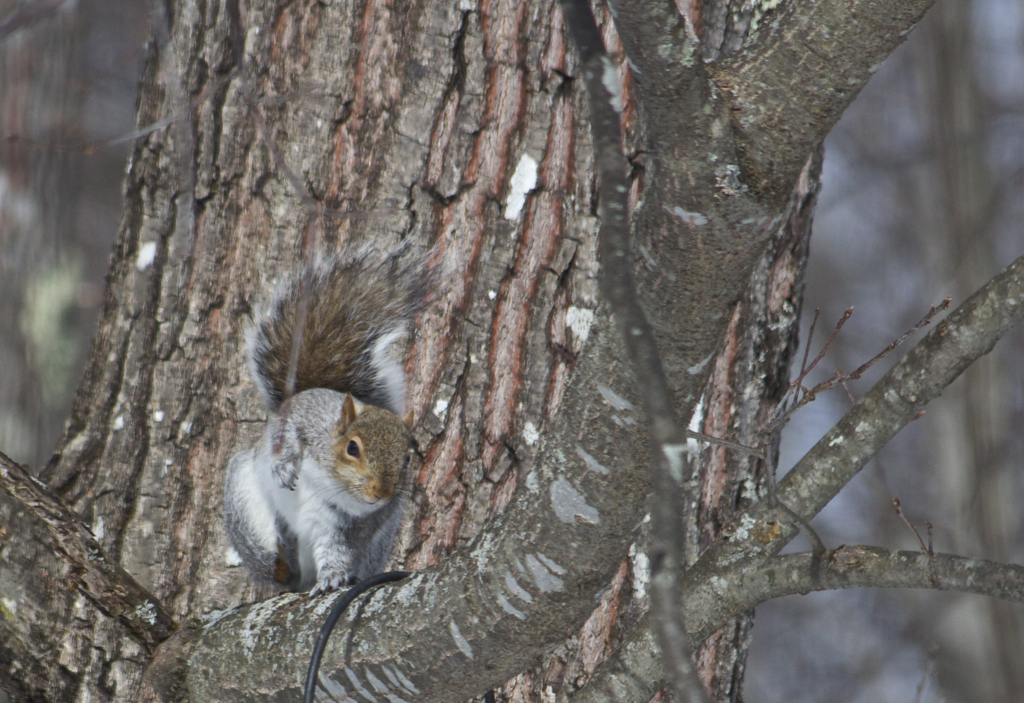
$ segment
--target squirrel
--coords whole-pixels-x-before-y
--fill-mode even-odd
[[[252,448],[235,454],[228,464],[224,497],[225,523],[231,542],[257,581],[280,588],[320,594],[378,573],[387,562],[401,521],[403,483],[410,458],[412,413],[404,414],[405,372],[391,355],[390,346],[404,336],[415,315],[423,308],[430,277],[425,261],[415,258],[401,266],[395,254],[376,261],[366,252],[346,260],[326,255],[277,288],[266,304],[257,307],[245,337],[250,370],[271,416],[262,435]],[[289,374],[293,373],[294,395],[288,398]]]

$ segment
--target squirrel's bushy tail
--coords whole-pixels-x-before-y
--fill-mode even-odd
[[[425,303],[432,276],[426,257],[376,256],[367,252],[348,259],[324,255],[300,274],[279,286],[269,301],[255,309],[253,323],[246,334],[250,367],[271,412],[276,412],[284,400],[294,345],[298,344],[294,393],[320,387],[351,394],[361,401],[400,414],[404,413],[405,372],[387,348],[406,333],[409,325]]]

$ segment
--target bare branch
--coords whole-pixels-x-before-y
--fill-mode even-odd
[[[764,452],[756,448],[722,439],[698,432],[687,429],[685,432],[687,438],[731,449],[739,453],[756,457],[766,461],[769,459]]]
[[[1024,602],[1024,566],[981,560],[946,554],[929,555],[918,551],[893,551],[866,545],[836,548],[823,558],[809,552],[764,558],[741,559],[711,577],[697,582],[684,595],[690,626],[690,645],[696,647],[735,616],[761,603],[781,597],[818,591],[857,588],[913,588],[977,594],[1014,602]],[[649,613],[641,621],[616,653],[602,667],[595,676],[573,699],[574,703],[614,703],[627,700],[647,700],[661,685],[663,680],[647,678],[658,660]]]
[[[808,552],[772,557],[766,560],[753,560],[733,566],[721,573],[718,579],[710,579],[697,585],[685,598],[694,628],[692,634],[695,641],[702,641],[735,615],[761,603],[780,597],[817,591],[853,588],[914,588],[978,594],[1014,602],[1024,602],[1024,566],[988,561],[941,553],[933,555],[917,551],[895,551],[869,546],[851,546],[830,551],[821,565],[815,563],[815,554]]]
[[[846,385],[847,381],[860,379],[865,372],[900,346],[916,332],[929,323],[937,313],[948,309],[951,299],[947,297],[939,306],[932,306],[926,314],[917,323],[873,357],[849,374],[843,374],[837,369],[832,378],[815,386],[809,390],[802,388],[802,381],[806,376],[822,359],[839,331],[851,315],[853,308],[848,308],[830,335],[822,349],[809,366],[803,366],[800,374],[790,387],[793,392],[798,394],[802,389],[804,394],[770,422],[766,429],[772,430],[785,423],[797,410],[814,401],[817,395],[832,389],[836,384],[842,384],[852,404],[856,402]],[[808,347],[811,342],[808,337]],[[780,405],[780,411],[784,407]]]
[[[892,342],[884,349],[843,379],[848,380],[859,380],[864,372],[883,359],[900,346],[911,336],[923,327],[930,323],[932,319],[938,312],[948,310],[952,298],[947,297],[937,306],[931,306],[928,312],[917,323],[898,338]]]
[[[110,560],[90,530],[80,519],[15,462],[0,451],[0,483],[7,492],[48,528],[48,545],[70,568],[73,587],[77,589],[104,614],[120,622],[132,637],[149,652],[173,633],[177,626],[160,601],[141,586],[117,564]]]
[[[1024,257],[1020,257],[997,275],[942,321],[888,372],[875,385],[796,465],[778,484],[778,499],[807,521],[819,512],[895,434],[920,415],[921,411],[973,362],[990,351],[996,342],[1024,316]],[[776,553],[796,535],[797,529],[785,514],[762,501],[749,509],[739,520],[750,526],[742,539],[735,535],[727,542],[720,542],[709,548],[691,570],[694,576],[718,563],[741,556]]]
[[[853,310],[853,306],[846,309],[830,334],[822,348],[809,365],[804,365],[799,376],[793,383],[793,387],[797,389],[801,389],[803,380],[817,365],[824,357],[836,337],[842,328],[852,315]],[[809,334],[808,341],[808,349],[809,349],[811,338]],[[804,398],[806,398],[808,391],[804,390]],[[815,321],[817,320],[817,312],[816,310]]]
[[[897,515],[901,520],[913,534],[918,541],[921,551],[927,554],[932,554],[930,542],[930,526],[929,529],[929,545],[926,545],[915,526],[909,521],[903,512],[901,507],[901,503],[898,497],[894,497],[893,500]]]

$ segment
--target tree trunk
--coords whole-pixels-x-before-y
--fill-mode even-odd
[[[256,298],[312,252],[357,247],[427,250],[443,272],[433,305],[421,318],[406,365],[422,465],[394,562],[418,571],[440,562],[529,494],[521,486],[551,425],[585,421],[559,414],[585,350],[596,354],[597,287],[595,178],[584,96],[557,6],[549,2],[320,2],[217,4],[187,0],[162,8],[140,90],[138,128],[175,118],[137,141],[126,177],[124,214],[115,246],[99,330],[57,458],[39,477],[90,525],[108,553],[181,622],[266,597],[231,561],[221,516],[222,476],[230,456],[258,436],[266,416],[245,367],[241,333]],[[699,421],[704,433],[758,445],[760,427],[785,388],[799,314],[807,240],[820,169],[814,156],[789,197],[772,192],[766,209],[782,223],[752,239],[729,276],[743,282],[766,241],[769,247],[740,306],[734,290],[715,291],[721,330],[732,315],[722,352],[710,366],[706,350],[720,344],[695,336],[670,364],[677,379],[700,384],[713,367]],[[42,528],[3,495],[3,593],[18,604],[0,623],[0,686],[20,699],[137,701],[152,695],[140,682],[149,654],[69,586],[65,569],[42,544]],[[535,663],[501,692],[510,701],[547,701],[576,691],[646,608],[642,530],[629,561],[598,575],[610,584],[591,615],[558,646],[508,654]],[[767,466],[713,446],[705,451],[690,505],[694,554],[729,526],[732,513],[761,494]],[[717,701],[739,701],[750,619],[747,615],[720,632],[700,653],[700,665]],[[658,268],[644,269],[658,238],[652,234],[638,243],[639,286],[667,340],[687,333],[689,322],[659,302]],[[729,15],[724,2],[701,7],[701,32],[722,32],[706,51],[723,58],[742,46],[751,18]],[[623,114],[629,144],[646,145],[646,121],[631,101]],[[634,200],[645,197],[651,155],[634,149]],[[615,446],[622,464],[646,466],[642,436]],[[580,612],[593,608],[595,589],[565,597]],[[513,174],[536,171],[536,184],[525,192]],[[599,362],[613,368],[620,356],[611,342]],[[615,33],[604,17],[605,34],[615,47]],[[693,403],[681,380],[677,394]]]

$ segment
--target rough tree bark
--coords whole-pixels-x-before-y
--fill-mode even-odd
[[[647,447],[622,345],[597,294],[594,158],[575,57],[554,2],[250,2],[202,3],[189,0],[160,7],[139,99],[138,126],[161,125],[137,141],[125,183],[125,211],[112,261],[103,313],[88,369],[56,457],[38,478],[87,522],[108,555],[157,599],[182,628],[161,647],[144,685],[152,653],[91,607],[20,502],[1,497],[4,615],[0,623],[0,686],[19,700],[245,700],[294,697],[326,602],[292,594],[238,609],[266,598],[230,560],[219,509],[227,458],[259,432],[265,418],[243,363],[240,331],[257,295],[310,251],[362,245],[432,251],[444,281],[411,344],[407,368],[422,465],[396,561],[421,574],[366,601],[351,632],[331,645],[322,673],[327,691],[370,699],[463,700],[510,680],[500,695],[517,702],[567,697],[579,690],[639,619],[646,605],[644,557]],[[759,432],[785,387],[800,305],[803,267],[820,166],[820,141],[869,76],[931,3],[924,0],[893,9],[864,1],[855,20],[842,2],[755,5],[737,14],[724,2],[693,4],[685,21],[673,6],[613,1],[622,49],[609,16],[597,8],[609,46],[629,55],[634,74],[609,65],[604,85],[625,90],[622,118],[632,150],[632,199],[638,203],[636,265],[641,296],[655,324],[681,416],[688,417],[702,396],[703,431],[777,452]],[[736,535],[733,516],[759,498],[770,466],[713,447],[690,490],[691,555]],[[704,646],[699,659],[716,700],[739,700],[750,615],[740,615]],[[773,548],[795,532],[770,523]],[[653,696],[662,676],[652,670],[642,695]],[[705,617],[720,626],[734,611]]]

